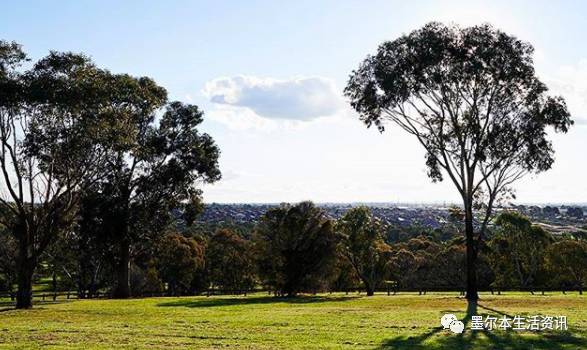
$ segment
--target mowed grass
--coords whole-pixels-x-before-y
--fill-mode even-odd
[[[0,348],[87,349],[175,349],[179,348],[208,349],[232,348],[243,349],[578,349],[587,348],[587,297],[576,294],[551,293],[545,296],[522,293],[509,293],[499,296],[483,295],[475,314],[498,316],[564,315],[568,317],[569,330],[543,332],[497,331],[488,332],[467,330],[460,336],[440,328],[439,319],[445,313],[452,312],[462,319],[466,319],[467,302],[452,293],[419,295],[404,293],[389,297],[383,294],[369,297],[341,294],[306,296],[290,299],[277,298],[265,295],[164,298],[154,298],[123,300],[76,300],[53,303],[38,303],[33,310],[12,310],[7,308],[0,312]]]

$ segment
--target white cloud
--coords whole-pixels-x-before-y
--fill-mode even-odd
[[[277,129],[278,125],[275,121],[260,117],[248,108],[225,106],[219,106],[207,112],[207,117],[226,126],[232,130],[247,130],[252,129],[269,132]]]
[[[341,93],[336,87],[332,80],[321,77],[300,77],[283,80],[240,75],[239,76],[218,78],[207,82],[202,92],[212,103],[218,104],[219,110],[226,112],[226,118],[235,112],[244,114],[243,118],[248,118],[250,123],[251,113],[247,113],[245,109],[252,111],[255,115],[263,119],[269,119],[303,121],[307,121],[322,117],[334,115],[343,108],[344,104]],[[234,107],[228,110],[224,107]]]
[[[578,124],[587,125],[587,59],[582,59],[577,65],[563,66],[552,77],[545,79],[550,89],[552,94],[561,94],[565,99],[573,119]]]

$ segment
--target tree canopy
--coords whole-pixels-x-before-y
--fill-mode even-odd
[[[426,163],[429,177],[434,181],[441,181],[447,176],[461,195],[465,212],[465,231],[467,236],[468,298],[476,301],[475,262],[478,242],[483,238],[496,201],[512,194],[512,184],[526,174],[548,170],[552,166],[554,150],[548,136],[549,129],[565,133],[573,122],[562,97],[548,95],[548,88],[537,78],[533,65],[531,45],[488,25],[467,27],[449,26],[433,22],[417,30],[380,45],[375,55],[368,56],[351,75],[345,93],[367,127],[374,125],[383,131],[389,121],[415,137],[426,151]],[[479,228],[474,232],[473,207],[484,207]]]
[[[18,258],[18,307],[26,308],[31,306],[31,279],[39,258],[57,235],[72,228],[82,193],[88,188],[103,178],[109,151],[130,135],[126,127],[128,116],[141,107],[144,97],[137,92],[154,86],[149,78],[134,79],[126,75],[117,75],[96,67],[87,56],[79,54],[53,52],[35,63],[27,70],[23,70],[23,64],[29,60],[18,44],[0,41],[0,166],[2,173],[2,195],[0,199],[3,214],[0,218],[17,240],[19,249]]]
[[[102,207],[106,204],[107,210],[85,210],[86,214],[104,214],[100,221],[111,231],[109,238],[120,237],[122,274],[128,275],[128,247],[132,238],[128,229],[130,220],[135,223],[133,233],[144,232],[157,220],[169,217],[171,210],[187,206],[200,207],[201,198],[198,186],[203,182],[213,182],[220,178],[218,163],[219,150],[210,136],[197,130],[197,126],[202,122],[203,114],[196,106],[175,102],[168,103],[166,90],[147,77],[133,77],[127,74],[114,74],[98,67],[87,57],[81,54],[53,52],[33,64],[31,68],[23,68],[28,59],[18,44],[0,41],[0,168],[1,172],[0,221],[16,238],[18,245],[18,307],[31,307],[31,280],[40,257],[60,233],[73,231],[84,196],[101,195]],[[128,297],[128,290],[123,284],[122,294]]]
[[[366,207],[358,207],[349,210],[344,216],[337,221],[336,230],[340,237],[339,249],[341,253],[353,268],[365,286],[368,296],[373,295],[375,290],[383,281],[389,273],[390,264],[391,248],[383,239],[382,235],[384,227],[380,220],[372,216],[370,210]]]
[[[310,202],[302,202],[295,205],[283,204],[279,207],[268,211],[263,217],[255,231],[254,241],[259,267],[259,275],[267,285],[284,295],[293,296],[302,291],[311,291],[315,289],[319,289],[333,268],[336,255],[336,247],[337,241],[332,220],[327,217],[324,211]]]

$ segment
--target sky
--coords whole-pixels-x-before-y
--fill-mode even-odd
[[[81,52],[90,56],[98,66],[120,73],[151,77],[168,90],[171,99],[196,104],[205,111],[205,120],[201,128],[215,139],[221,150],[220,165],[223,177],[217,184],[203,186],[205,201],[223,203],[272,203],[311,200],[318,202],[393,202],[426,203],[457,202],[459,197],[450,183],[433,184],[426,176],[423,151],[415,139],[392,126],[383,133],[364,127],[341,94],[349,75],[367,55],[375,52],[379,44],[419,28],[432,20],[464,26],[489,23],[532,44],[536,50],[534,59],[537,73],[553,92],[565,97],[576,124],[567,135],[552,135],[557,156],[551,171],[520,180],[516,185],[518,203],[587,203],[587,44],[587,4],[580,1],[303,1],[4,1],[0,13],[0,39],[19,42],[32,59],[39,59],[51,50]]]

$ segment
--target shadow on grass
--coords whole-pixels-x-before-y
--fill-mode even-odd
[[[506,332],[494,332],[486,331],[472,332],[468,331],[463,335],[458,335],[448,334],[443,338],[438,337],[430,341],[425,343],[429,336],[424,336],[408,337],[400,336],[386,341],[376,349],[408,349],[412,350],[427,349],[492,349],[525,350],[529,349],[544,350],[583,349],[587,347],[587,341],[568,332],[556,334],[537,334],[524,336],[514,333],[514,331]],[[484,333],[485,337],[477,336]]]
[[[587,335],[577,336],[568,331],[541,333],[539,332],[521,335],[515,331],[471,331],[467,326],[473,315],[477,315],[477,307],[502,315],[510,316],[503,312],[475,303],[468,303],[466,315],[462,320],[465,325],[465,332],[461,334],[454,334],[439,327],[420,335],[412,336],[398,336],[384,341],[377,349],[407,349],[411,350],[426,349],[494,349],[523,350],[529,349],[542,350],[580,349],[587,348]]]
[[[262,296],[260,297],[214,297],[193,299],[189,298],[166,302],[159,303],[157,306],[164,307],[190,307],[194,308],[205,307],[216,307],[240,305],[248,305],[269,304],[278,303],[301,304],[309,304],[327,302],[345,301],[357,298],[353,296],[336,297],[316,296],[277,297],[271,296]]]
[[[479,304],[478,305],[479,307],[487,311],[489,311],[503,316],[507,316],[508,318],[512,318],[515,317],[499,310],[492,308]]]
[[[41,301],[34,301],[33,303],[33,307],[32,309],[38,308],[42,308],[44,306],[50,305],[67,303],[75,301],[77,299],[71,299],[71,300]],[[13,311],[18,309],[15,308],[16,304],[16,301],[4,301],[0,302],[0,312]]]

